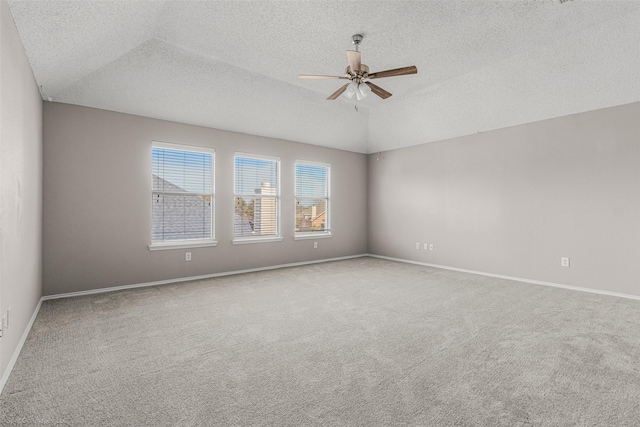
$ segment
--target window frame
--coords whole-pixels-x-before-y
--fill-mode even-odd
[[[331,164],[322,162],[303,160],[296,160],[294,164],[293,178],[294,194],[294,240],[303,240],[312,239],[331,238],[333,235],[331,227],[332,218],[331,211]],[[302,165],[324,167],[327,169],[326,191],[326,209],[325,230],[320,232],[299,232],[295,231],[296,226],[295,222],[297,218],[298,197],[297,192],[297,177],[296,170],[298,164]]]
[[[232,226],[232,242],[234,245],[239,244],[263,243],[283,241],[283,237],[281,233],[281,224],[282,220],[281,213],[281,157],[242,152],[235,152],[233,158],[233,181]],[[255,193],[251,194],[236,193],[236,158],[245,158],[249,159],[275,162],[276,166],[276,193],[275,197],[276,203],[276,234],[263,236],[242,236],[236,237],[235,232],[235,197],[251,197],[256,198],[261,196]]]
[[[213,247],[217,246],[218,242],[215,238],[215,210],[216,206],[215,197],[215,163],[216,157],[214,148],[158,141],[153,140],[151,148],[151,163],[153,166],[153,149],[158,148],[176,151],[211,154],[211,193],[197,193],[187,192],[179,194],[194,195],[207,195],[211,197],[212,208],[211,211],[211,238],[178,240],[172,241],[153,242],[153,206],[151,209],[151,216],[150,239],[151,243],[148,247],[150,251],[203,247]],[[153,190],[153,167],[152,165],[151,182],[151,195],[158,192]]]

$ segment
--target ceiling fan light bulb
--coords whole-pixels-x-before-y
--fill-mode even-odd
[[[352,99],[354,95],[358,92],[357,87],[357,85],[353,82],[351,82],[348,86],[344,93],[345,97],[349,98],[347,99]]]
[[[359,84],[359,89],[360,91],[365,97],[371,93],[371,88],[364,82],[363,82]]]
[[[359,83],[356,91],[356,95],[358,100],[361,100],[365,98],[368,94],[370,90],[370,89],[366,84],[362,83]],[[366,90],[369,89],[369,91]]]

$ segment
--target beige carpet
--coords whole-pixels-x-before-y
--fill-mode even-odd
[[[45,302],[0,399],[0,426],[68,425],[73,426],[395,426],[638,426],[640,418],[640,302],[374,259],[358,259]]]

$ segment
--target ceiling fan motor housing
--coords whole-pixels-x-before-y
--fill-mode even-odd
[[[359,84],[368,76],[369,71],[369,67],[364,64],[360,64],[360,70],[352,71],[350,66],[347,66],[345,70],[345,77],[349,78]]]

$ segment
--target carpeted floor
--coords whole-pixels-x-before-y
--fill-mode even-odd
[[[640,422],[640,302],[631,300],[527,284],[371,258],[358,259],[74,298],[45,301],[0,400],[0,426],[70,425],[75,426],[262,426],[637,426]]]

